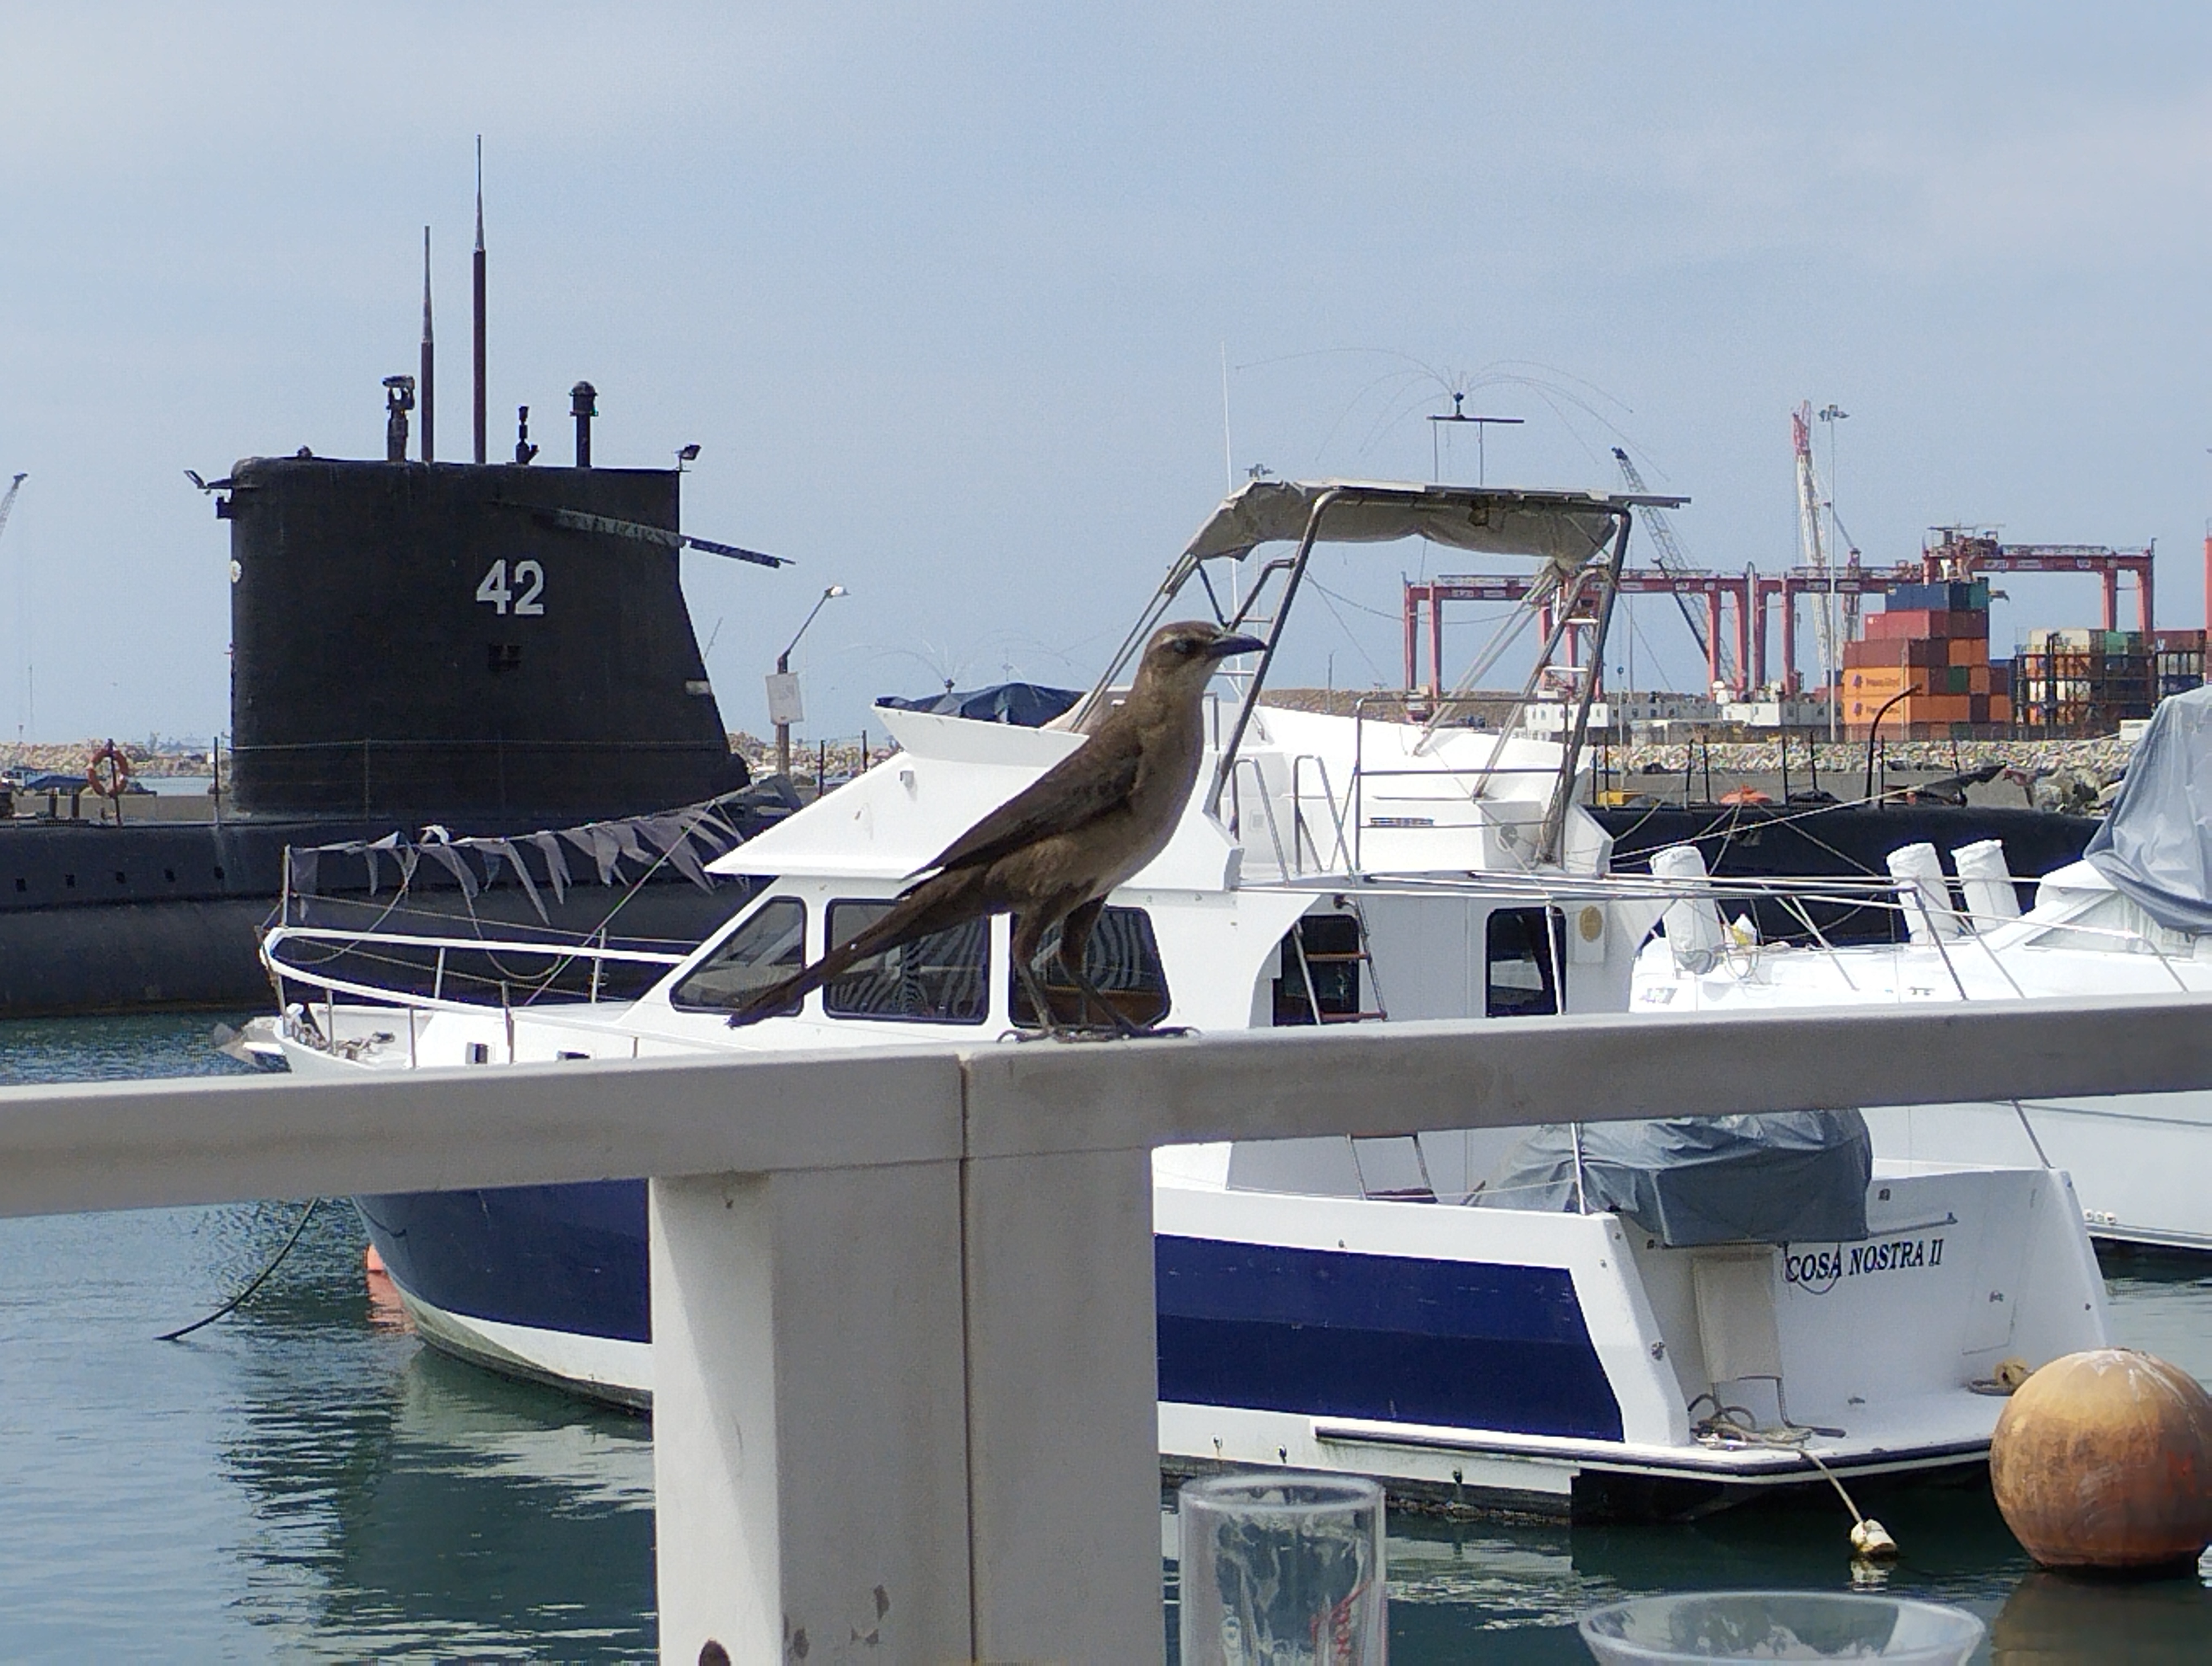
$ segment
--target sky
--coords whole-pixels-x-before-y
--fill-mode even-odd
[[[182,477],[252,454],[381,455],[383,375],[415,369],[422,225],[432,226],[441,344],[441,453],[465,443],[473,142],[483,136],[495,454],[526,401],[550,460],[567,455],[565,389],[582,377],[599,388],[599,462],[659,466],[696,441],[685,529],[796,558],[779,573],[687,555],[684,583],[728,727],[766,731],[762,678],[826,585],[842,584],[798,651],[812,735],[857,733],[875,696],[1006,679],[1085,684],[1233,473],[1471,479],[1471,447],[1432,457],[1431,415],[1449,403],[1525,422],[1492,433],[1482,463],[1492,483],[1617,487],[1611,446],[1627,445],[1653,489],[1688,495],[1674,529],[1700,566],[1781,568],[1799,559],[1789,411],[1831,404],[1837,510],[1869,562],[1914,556],[1929,526],[1972,521],[2018,541],[2159,545],[2159,623],[2201,626],[2212,438],[2204,316],[2212,224],[2212,14],[2172,5],[1626,5],[601,6],[141,7],[14,0],[0,43],[0,477],[29,474],[0,543],[0,733],[53,740],[228,730],[228,532]],[[1400,582],[1429,552],[1406,544],[1324,553],[1287,681],[1395,684]],[[2097,622],[2094,580],[2001,578],[1997,651],[2027,627]],[[1616,641],[1640,684],[1700,680],[1681,622],[1651,598]],[[1449,654],[1471,654],[1481,633],[1469,608]]]

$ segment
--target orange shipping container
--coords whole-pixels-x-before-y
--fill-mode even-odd
[[[1972,721],[1976,696],[1948,695],[1915,695],[1895,702],[1881,719],[1884,733],[1901,733],[1904,727],[1927,724],[1944,724]],[[1882,698],[1847,699],[1844,708],[1845,721],[1863,727],[1874,722],[1886,703]]]
[[[1846,669],[1841,679],[1845,697],[1872,697],[1878,702],[1911,686],[1925,686],[1927,674],[1917,668],[1900,666],[1872,666]]]
[[[1953,666],[1986,666],[1988,660],[1988,639],[1984,637],[1969,637],[1954,635],[1948,641],[1948,664]]]
[[[1974,696],[1986,696],[1991,693],[1991,677],[1990,669],[1986,665],[1968,667],[1968,693]]]
[[[2008,695],[1994,693],[1990,697],[1990,721],[1993,723],[2009,723],[2012,720],[2012,703]]]
[[[1900,703],[1896,712],[1909,722],[1943,723],[1971,721],[1972,696],[1965,694],[1964,695],[1915,696]]]

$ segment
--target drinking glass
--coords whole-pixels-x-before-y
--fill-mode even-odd
[[[1362,1478],[1267,1471],[1210,1477],[1185,1483],[1179,1491],[1181,1657],[1185,1666],[1382,1666],[1387,1657],[1383,1500],[1379,1485]]]

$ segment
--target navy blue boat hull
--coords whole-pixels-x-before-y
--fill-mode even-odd
[[[378,1254],[402,1292],[458,1317],[640,1343],[650,1341],[646,1183],[631,1181],[482,1190],[366,1195],[356,1199]]]
[[[1160,1397],[1171,1402],[1534,1434],[1619,1440],[1622,1417],[1565,1269],[1320,1251],[1164,1235],[1156,1241]],[[386,1268],[403,1292],[453,1317],[633,1343],[651,1340],[646,1184],[632,1181],[488,1190],[374,1195],[356,1200]]]

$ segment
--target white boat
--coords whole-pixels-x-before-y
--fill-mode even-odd
[[[2044,1167],[1875,1165],[1856,1116],[1674,1127],[1493,1132],[1176,1147],[1155,1158],[1162,1452],[1170,1468],[1281,1463],[1377,1474],[1400,1493],[1565,1513],[1670,1512],[1840,1474],[1943,1469],[1984,1461],[2008,1359],[2033,1365],[2104,1340],[2103,1288],[2064,1176]],[[1266,664],[1315,542],[1407,536],[1544,560],[1556,600],[1618,569],[1634,500],[1469,489],[1261,483],[1228,500],[1200,532],[1129,637],[1133,645],[1222,563],[1294,539],[1296,555],[1266,565],[1233,620],[1271,646],[1214,710],[1209,770],[1164,854],[1111,898],[1085,966],[1127,1018],[1212,1031],[1309,1024],[1624,1010],[1638,951],[1666,901],[1651,882],[1608,877],[1605,836],[1572,801],[1574,748],[1468,729],[1260,706]],[[294,1070],[318,1075],[471,1063],[888,1045],[988,1046],[1034,1025],[1010,973],[1003,916],[863,963],[785,1015],[732,1031],[728,1011],[860,927],[955,836],[1080,744],[1084,715],[1109,698],[1115,666],[1061,731],[886,711],[898,752],[715,865],[755,884],[728,925],[634,1002],[532,1001],[522,952],[456,939],[441,952],[441,993],[422,995],[342,975],[341,933],[275,928],[264,953],[289,997],[280,1043]],[[427,1337],[471,1358],[635,1404],[650,1397],[643,1183],[362,1199],[381,1257]],[[497,1006],[454,997],[467,956],[500,957],[507,998]]]
[[[1633,1006],[1641,1012],[1775,1011],[1796,1007],[2212,991],[2212,688],[2167,698],[2140,744],[2120,798],[2084,857],[2042,878],[2024,915],[2000,848],[1989,842],[1954,851],[1950,876],[1930,845],[1905,846],[1890,856],[1908,935],[1894,945],[1763,944],[1726,920],[1719,900],[1687,897],[1669,908],[1664,936],[1649,945],[1638,963]],[[1910,1164],[2045,1164],[2071,1174],[2093,1236],[2150,1245],[2212,1252],[2212,1093],[2190,1092],[1865,1110],[1879,1154]],[[1662,853],[1661,866],[1694,891],[1699,864],[1693,852]]]

